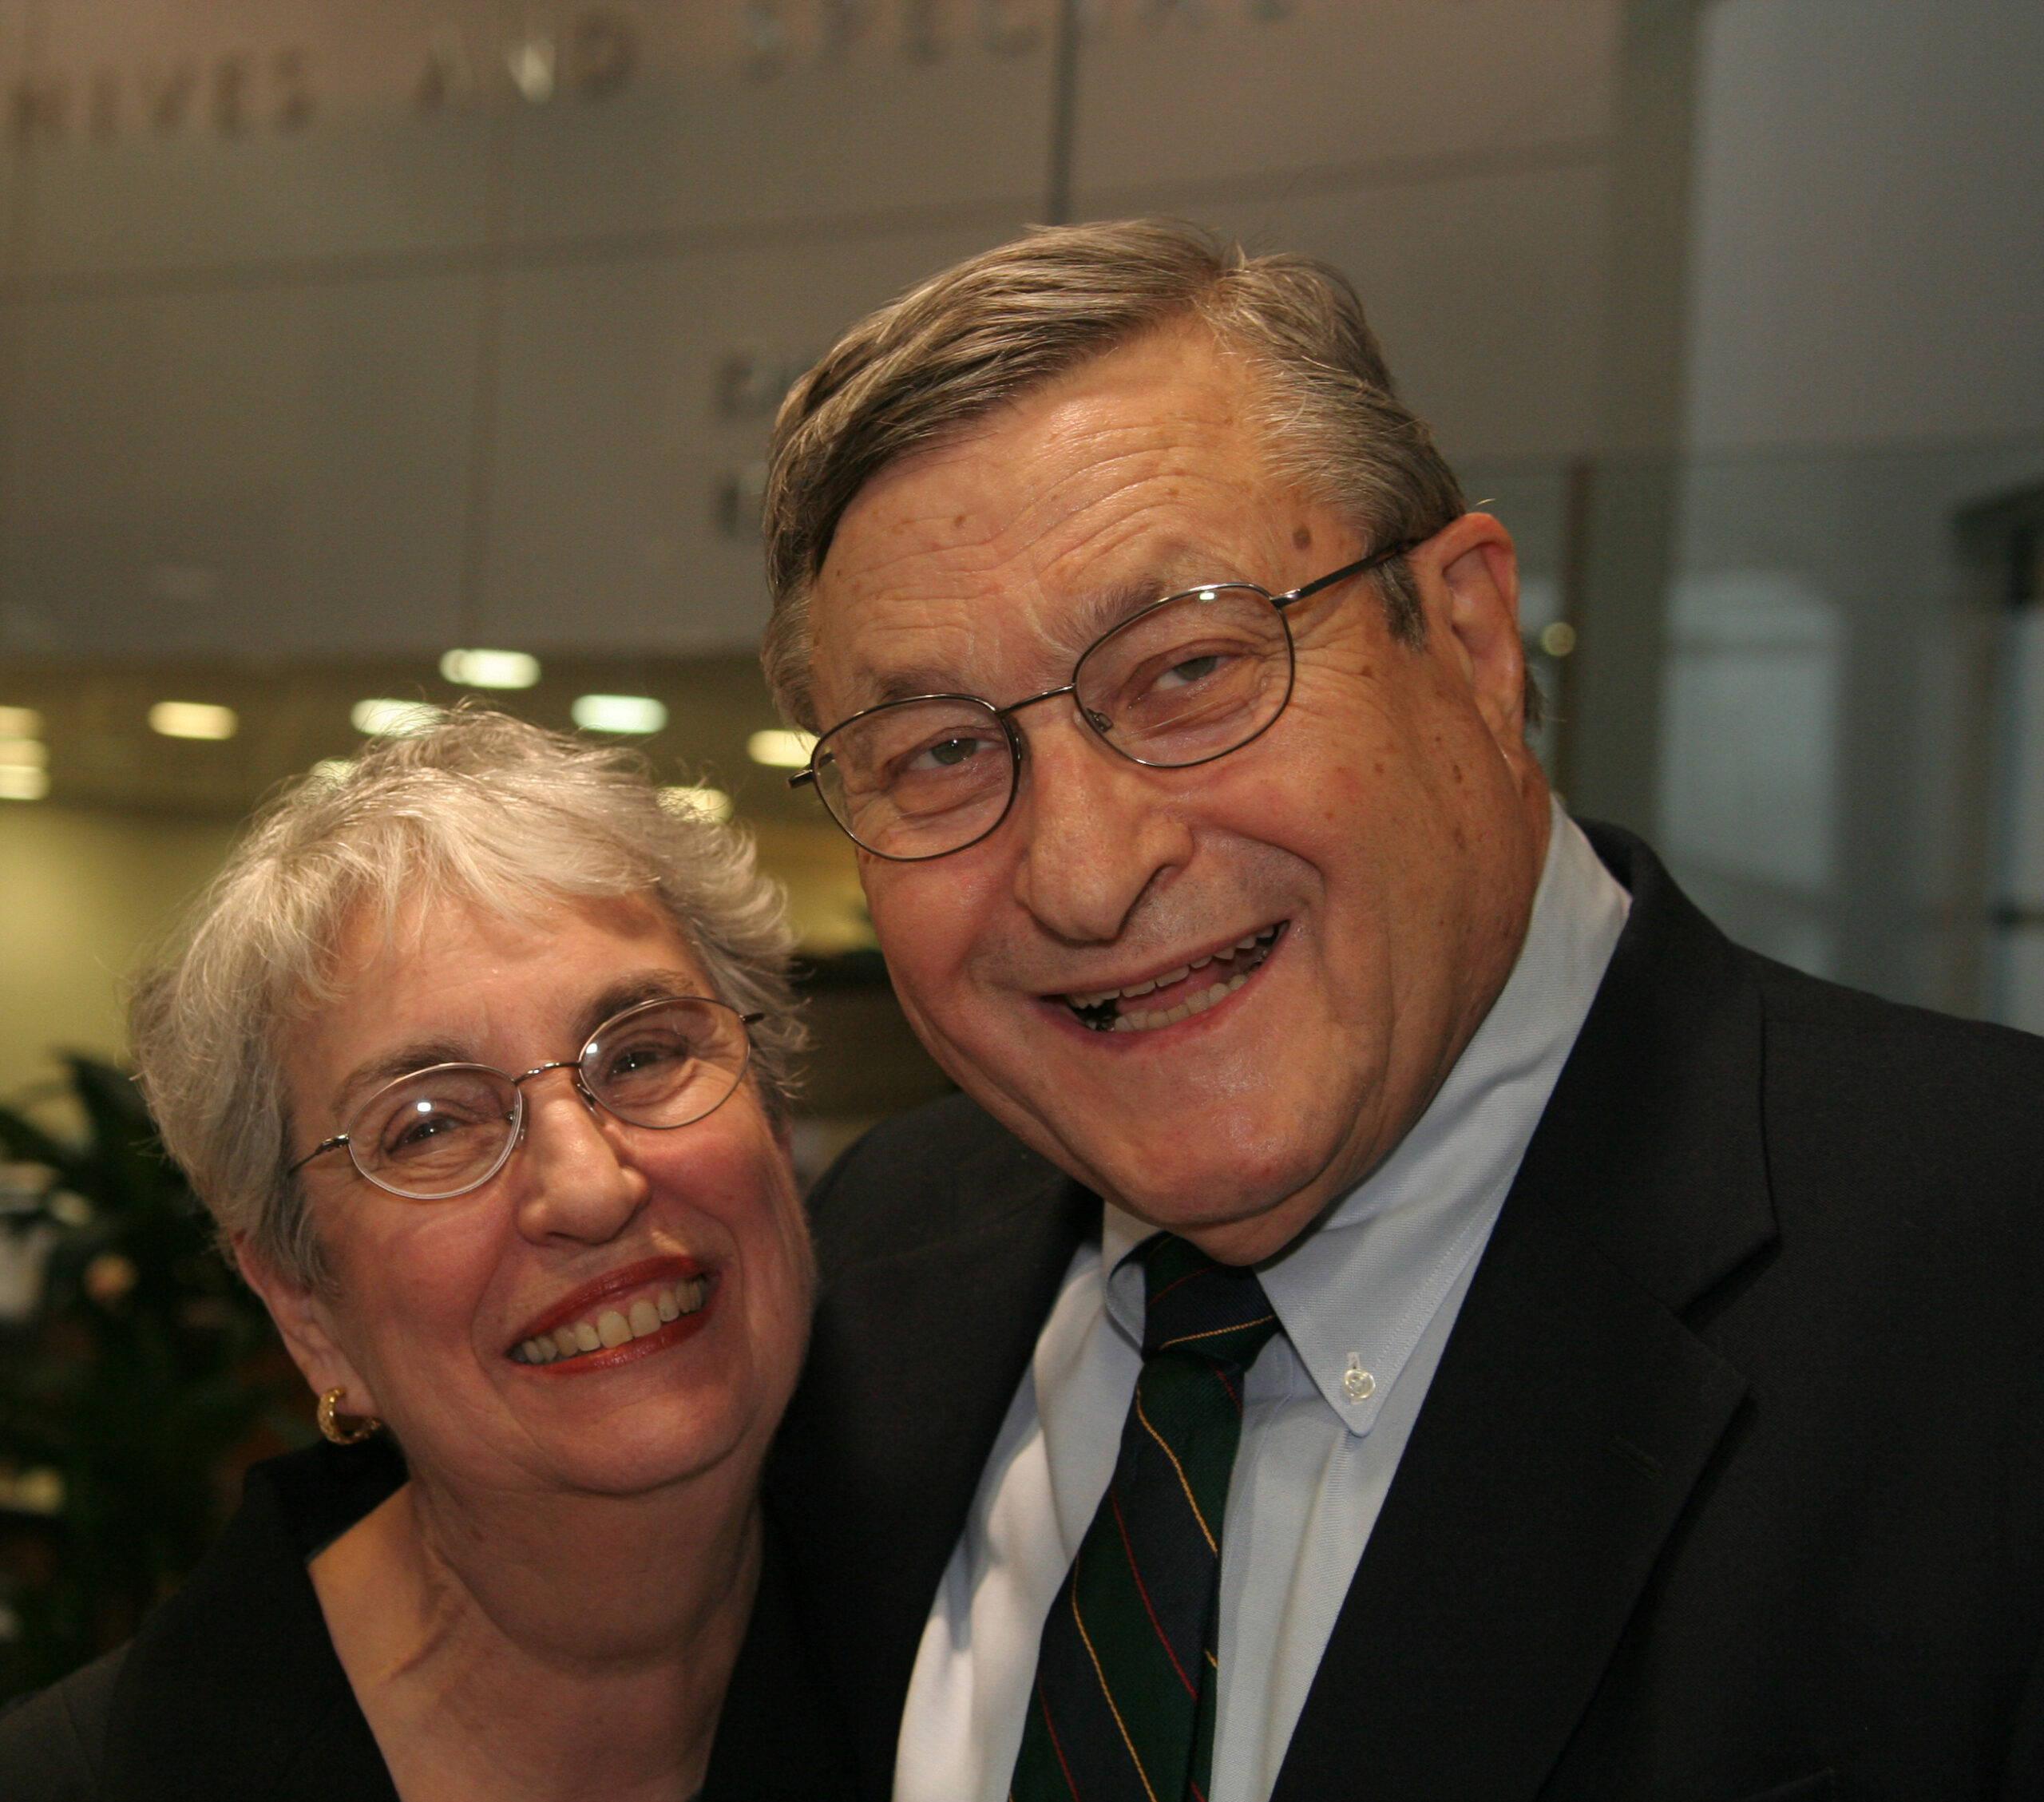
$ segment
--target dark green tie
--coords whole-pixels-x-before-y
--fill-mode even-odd
[[[1178,1237],[1159,1234],[1143,1250],[1147,1296],[1143,1359],[1112,1478],[1045,1622],[1024,1735],[1010,1788],[1011,1802],[1206,1802],[1218,1703],[1217,1626],[1222,1518],[1240,1432],[1242,1379],[1278,1323],[1253,1272],[1216,1263]]]

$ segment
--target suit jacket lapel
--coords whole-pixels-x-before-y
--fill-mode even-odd
[[[1551,1768],[1600,1679],[1662,1547],[1741,1403],[1743,1380],[1683,1321],[1683,1311],[1755,1257],[1774,1237],[1761,1133],[1760,1001],[1739,954],[1688,905],[1637,841],[1599,831],[1598,848],[1635,897],[1626,933],[1487,1249],[1301,1715],[1276,1792],[1279,1802],[1343,1793],[1361,1780],[1373,1796],[1531,1796]]]
[[[958,1226],[904,1244],[900,1233],[874,1232],[866,1250],[833,1248],[828,1212],[818,1228],[833,1281],[818,1319],[802,1386],[782,1429],[767,1483],[768,1506],[784,1527],[810,1646],[841,1691],[862,1796],[884,1796],[889,1791],[901,1704],[932,1601],[968,1515],[985,1462],[1077,1243],[1099,1223],[1099,1199],[1031,1157],[1025,1174],[969,1166],[949,1173],[958,1192],[1008,1193],[1005,1207],[957,1210]],[[1028,1154],[1008,1141],[1000,1152],[1009,1165]]]

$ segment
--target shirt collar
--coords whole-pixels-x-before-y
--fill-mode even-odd
[[[1353,1434],[1368,1432],[1433,1314],[1487,1238],[1601,980],[1629,911],[1630,899],[1580,831],[1555,803],[1545,863],[1522,950],[1506,985],[1432,1103],[1390,1155],[1302,1236],[1258,1270],[1264,1289],[1308,1377]],[[1150,1226],[1111,1205],[1105,1208],[1102,1246],[1108,1311],[1116,1324],[1139,1346],[1146,1302],[1140,1265],[1131,1256],[1153,1233]]]

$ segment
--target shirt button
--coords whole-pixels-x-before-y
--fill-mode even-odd
[[[1350,1353],[1348,1368],[1341,1379],[1342,1388],[1352,1402],[1362,1402],[1374,1392],[1375,1381],[1373,1373],[1361,1368],[1358,1356]]]

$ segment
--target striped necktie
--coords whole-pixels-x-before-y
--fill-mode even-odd
[[[1240,1433],[1242,1377],[1278,1325],[1254,1273],[1214,1262],[1181,1238],[1160,1234],[1143,1251],[1147,1301],[1142,1364],[1111,1479],[1046,1620],[1024,1734],[1010,1788],[1010,1802],[1206,1802],[1218,1703],[1217,1627],[1222,1517]]]

